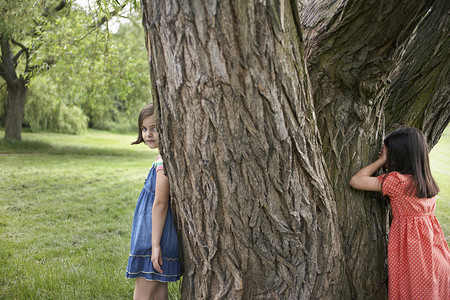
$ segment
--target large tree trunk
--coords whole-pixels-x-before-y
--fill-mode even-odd
[[[448,60],[449,52],[448,29],[448,1],[339,1],[331,4],[327,1],[309,1],[301,8],[300,19],[305,31],[305,39],[307,63],[313,89],[315,108],[322,139],[323,153],[326,159],[338,212],[348,273],[354,297],[360,299],[384,293],[387,278],[385,261],[388,226],[387,203],[373,193],[365,193],[348,188],[348,180],[359,168],[375,159],[385,133],[402,125],[414,126],[427,132],[432,131],[428,140],[436,142],[448,122],[449,113],[448,106]],[[440,117],[435,122],[434,130],[431,123],[420,127],[422,120],[436,114]],[[421,93],[423,85],[431,85],[426,89]],[[429,107],[425,114],[422,108]]]
[[[21,140],[22,124],[26,96],[28,88],[23,80],[18,80],[15,85],[11,87],[8,84],[8,87],[5,123],[5,139],[10,139]]]
[[[334,295],[347,295],[348,291],[335,206],[321,152],[310,89],[296,22],[296,10],[288,6],[281,16],[277,7],[244,3],[237,7],[223,2],[212,7],[198,1],[177,4],[156,0],[151,6],[144,2],[144,10],[155,29],[148,32],[157,98],[165,100],[159,102],[160,118],[163,128],[161,141],[178,213],[185,257],[185,272],[182,295],[195,299],[234,298],[250,299],[257,298],[273,299],[301,295],[307,298],[320,296],[328,298]]]
[[[174,210],[177,216],[184,258],[183,298],[188,299],[337,299],[364,298],[381,299],[386,296],[386,253],[388,222],[387,203],[374,193],[363,193],[352,190],[347,182],[355,170],[376,157],[386,128],[398,121],[400,114],[395,117],[395,107],[390,110],[388,125],[384,112],[386,99],[395,92],[390,85],[398,71],[406,67],[404,46],[419,42],[411,37],[418,29],[436,25],[448,16],[444,13],[424,19],[429,9],[442,10],[434,1],[404,1],[399,4],[389,1],[350,2],[336,1],[184,1],[142,0],[154,96],[159,116],[161,147],[171,185]],[[448,99],[439,95],[449,87],[442,84],[440,90],[427,99],[410,97],[406,101],[448,104]],[[435,140],[440,134],[450,113],[447,109],[440,114],[445,118],[430,134]],[[443,30],[436,43],[442,42]]]

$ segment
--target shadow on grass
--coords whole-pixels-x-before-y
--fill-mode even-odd
[[[39,141],[19,141],[11,139],[0,139],[0,153],[20,153],[41,152],[45,152],[52,148],[51,147],[50,143],[43,142]]]
[[[79,145],[57,145],[46,142],[38,141],[20,141],[4,139],[0,139],[0,155],[17,154],[27,155],[38,154],[69,155],[83,155],[114,156],[120,156],[139,155],[139,153],[132,150],[117,149],[105,147],[95,147]]]

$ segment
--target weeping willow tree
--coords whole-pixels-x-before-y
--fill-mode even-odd
[[[184,268],[182,295],[186,299],[382,299],[387,295],[386,249],[389,222],[388,203],[378,195],[352,190],[347,182],[360,167],[376,158],[384,135],[396,127],[409,124],[424,131],[431,145],[435,144],[449,121],[449,1],[354,1],[272,0],[264,1],[142,0],[154,98],[157,105],[162,152],[171,185],[172,199],[182,244]]]
[[[137,0],[112,1],[106,0],[96,2],[89,14],[76,5],[73,0],[15,0],[13,1],[0,1],[0,10],[1,14],[0,23],[0,91],[5,94],[4,122],[0,114],[0,121],[5,127],[5,139],[21,140],[22,124],[24,120],[24,110],[30,84],[33,80],[43,74],[49,73],[50,69],[59,63],[65,64],[64,58],[73,55],[74,48],[81,49],[83,43],[87,44],[88,39],[103,26],[107,26],[110,19],[116,16],[130,6],[136,7]],[[82,54],[81,56],[90,57],[92,62],[95,58],[89,51]],[[68,113],[80,114],[75,110]],[[70,77],[69,73],[61,77]],[[99,48],[102,41],[97,41]],[[127,90],[126,86],[121,90]],[[90,43],[95,44],[96,40]],[[46,88],[51,90],[51,86]],[[106,65],[105,69],[110,66]]]
[[[50,19],[55,18],[67,7],[67,0],[52,0],[45,3],[37,1],[24,0],[22,1],[5,1],[0,4],[0,10],[2,14],[2,18],[0,21],[0,47],[1,51],[0,62],[0,76],[5,83],[7,92],[6,101],[5,130],[5,138],[12,139],[21,140],[22,123],[25,103],[28,90],[28,85],[31,79],[40,69],[44,69],[53,63],[52,58],[44,59],[40,65],[33,64],[32,58],[39,46],[34,39],[41,34],[40,30]]]

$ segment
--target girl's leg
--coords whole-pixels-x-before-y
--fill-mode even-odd
[[[156,290],[154,296],[153,300],[167,300],[169,299],[168,294],[168,284],[164,282],[158,282],[158,285]]]
[[[149,281],[143,278],[137,278],[135,282],[135,287],[133,299],[136,300],[152,300],[156,298],[154,297],[160,283],[156,281]]]

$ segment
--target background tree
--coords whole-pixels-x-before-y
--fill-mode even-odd
[[[109,79],[114,74],[112,69],[105,70],[113,66],[118,66],[117,59],[117,53],[108,50],[108,40],[109,36],[108,21],[131,4],[137,5],[136,1],[132,0],[116,1],[96,1],[92,11],[85,12],[70,1],[63,0],[37,1],[20,0],[22,1],[9,1],[0,3],[0,9],[5,17],[0,22],[0,38],[2,49],[2,54],[0,64],[0,74],[6,85],[7,95],[5,103],[5,138],[21,140],[21,131],[26,97],[31,79],[47,73],[57,62],[65,63],[67,73],[53,77],[54,81],[49,83],[64,86],[66,90],[70,90],[70,86],[65,86],[68,77],[74,79],[81,74],[74,75],[75,70],[85,69],[82,73],[86,74],[86,70],[94,71],[98,76],[94,82],[104,88],[98,91],[93,89],[90,94],[99,93],[100,97],[86,94],[82,99],[85,106],[96,107],[95,111],[104,111],[96,99],[105,96],[106,87],[113,93],[114,87],[123,89],[118,94],[122,95],[131,89],[116,83],[121,81],[108,82],[98,80],[102,74],[110,74]],[[45,96],[45,101],[34,101],[33,109],[28,109],[29,115],[28,120],[42,127],[50,122],[55,128],[55,119],[59,118],[60,122],[70,116],[80,116],[71,123],[84,123],[84,116],[80,106],[74,106],[74,100],[57,99],[55,105],[44,92],[40,94]],[[52,86],[44,85],[51,76],[47,76],[40,82],[42,91],[37,90],[33,95],[37,95],[44,90],[57,92]],[[52,107],[54,117],[42,120],[38,116],[48,116],[48,107]],[[121,97],[114,96],[107,103],[112,103]],[[126,81],[134,75],[128,71]],[[75,64],[81,61],[86,58],[80,65]],[[65,128],[61,124],[56,127]],[[101,66],[94,69],[94,65]],[[59,93],[60,96],[68,93]],[[42,106],[43,102],[49,105]],[[91,113],[87,112],[89,118]]]
[[[386,132],[401,125],[412,125],[424,131],[431,145],[435,144],[449,121],[448,78],[450,48],[448,34],[450,2],[446,1],[211,1],[146,1],[142,1],[151,71],[154,100],[157,104],[162,150],[173,192],[173,200],[183,244],[185,269],[182,294],[185,299],[255,299],[378,299],[386,297],[386,252],[388,221],[387,202],[375,194],[355,191],[349,187],[348,180],[357,169],[375,158]]]
[[[7,89],[5,128],[5,138],[21,139],[21,131],[24,106],[29,83],[34,71],[35,73],[39,67],[31,63],[32,57],[39,46],[35,39],[40,34],[40,30],[44,25],[47,22],[66,7],[67,1],[63,0],[43,2],[27,0],[20,1],[2,1],[0,4],[0,10],[3,16],[0,22],[0,40],[1,50],[0,75],[6,83]],[[52,64],[51,60],[45,60],[45,64]]]

